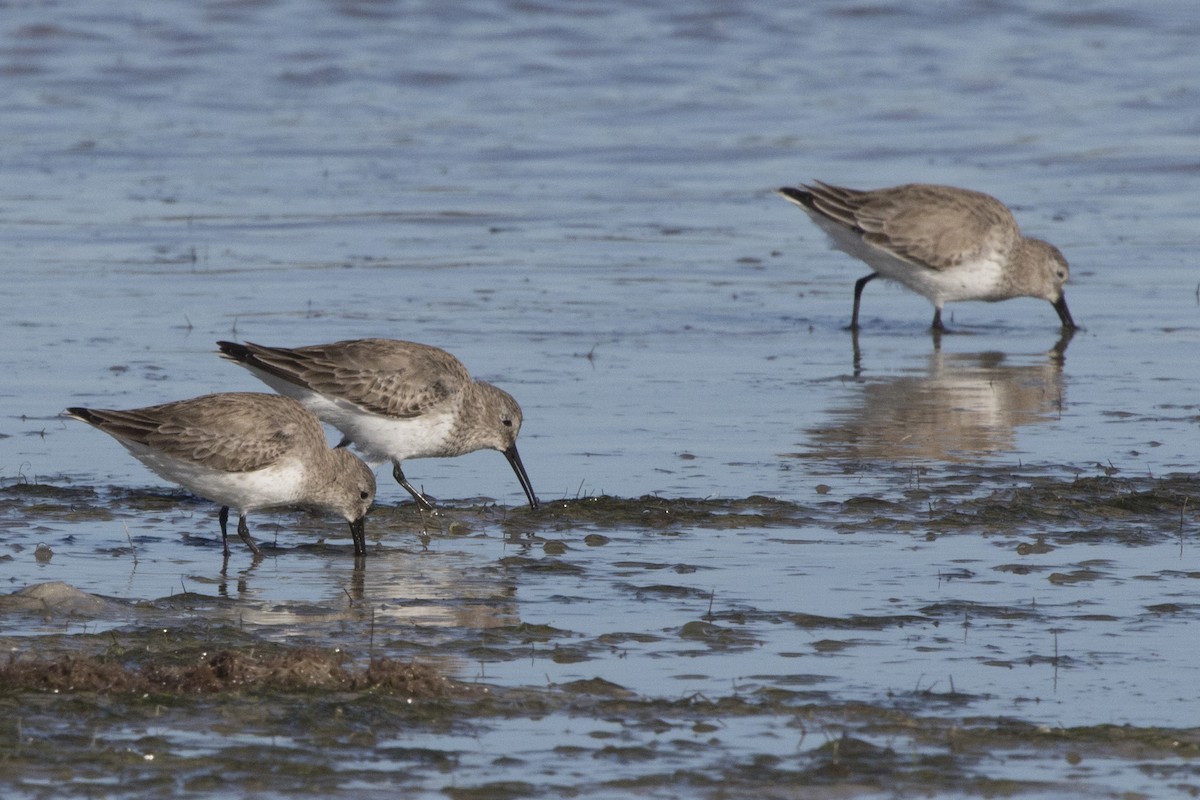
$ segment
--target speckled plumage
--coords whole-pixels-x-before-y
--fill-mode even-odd
[[[343,444],[353,443],[369,460],[392,460],[395,479],[425,508],[433,507],[427,498],[407,482],[400,462],[413,458],[458,456],[481,449],[495,449],[506,455],[533,509],[539,505],[517,451],[516,441],[523,420],[520,407],[510,395],[490,384],[472,379],[464,365],[450,353],[435,347],[407,341],[371,338],[292,348],[267,347],[251,343],[217,342],[222,356],[243,366],[281,394],[294,398],[344,434]]]
[[[1076,327],[1067,307],[1063,287],[1069,277],[1068,263],[1057,248],[1041,240],[1023,237],[1011,211],[997,199],[986,194],[954,187],[914,184],[864,191],[815,182],[795,188],[783,187],[777,192],[806,211],[816,224],[828,234],[836,247],[868,264],[874,272],[856,282],[851,328],[857,329],[861,293],[866,283],[880,275],[902,284],[930,300],[935,306],[933,329],[942,330],[941,311],[945,302],[968,300],[998,301],[1022,296],[1044,299],[1053,305],[1065,330]]]
[[[239,514],[238,534],[256,555],[260,551],[249,535],[245,517],[250,511],[287,506],[310,507],[339,514],[349,522],[357,556],[365,554],[364,518],[375,497],[375,478],[369,467],[353,454],[329,447],[319,420],[296,400],[260,393],[220,393],[148,407],[125,410],[70,408],[65,413],[111,435],[156,474],[222,506],[220,521],[226,556],[228,551],[226,523],[230,507]]]

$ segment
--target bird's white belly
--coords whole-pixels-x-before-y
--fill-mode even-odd
[[[345,414],[341,420],[329,420],[333,424],[355,443],[356,448],[371,460],[393,459],[399,461],[415,458],[456,455],[447,449],[454,423],[454,416],[449,413],[428,414],[413,418],[391,418],[359,411],[354,414]]]
[[[997,296],[1002,276],[1000,265],[989,259],[967,261],[950,268],[939,270],[916,266],[888,257],[893,264],[871,263],[883,277],[899,282],[937,304],[945,302],[968,300],[987,300]]]
[[[204,466],[195,462],[170,457],[156,450],[135,444],[126,444],[127,449],[155,473],[167,480],[183,486],[197,495],[244,513],[255,510],[296,504],[301,498],[304,479],[304,466],[299,460],[291,458],[262,469],[245,472],[229,472]]]
[[[948,301],[1001,299],[1008,296],[1001,292],[1003,269],[999,259],[990,255],[962,262],[954,266],[939,270],[902,260],[867,242],[858,234],[818,214],[809,213],[811,218],[830,238],[836,248],[863,261],[882,277],[899,283],[925,297],[938,306]]]
[[[401,461],[412,458],[433,457],[458,454],[447,450],[455,420],[450,410],[434,412],[411,418],[390,417],[367,411],[352,402],[340,398],[327,396],[253,368],[252,372],[279,393],[297,400],[324,422],[333,426],[354,443],[359,452],[369,461],[377,463],[391,459]]]

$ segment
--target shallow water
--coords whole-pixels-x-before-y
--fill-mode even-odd
[[[208,597],[196,607],[6,617],[0,636],[19,649],[61,634],[118,633],[203,620],[228,621],[270,641],[314,640],[361,649],[373,634],[399,655],[435,658],[457,677],[515,691],[600,677],[652,702],[804,687],[823,708],[862,703],[954,722],[1007,718],[1054,729],[1108,724],[1190,730],[1198,714],[1190,639],[1197,515],[1187,482],[1200,451],[1195,360],[1200,334],[1194,198],[1199,18],[1190,4],[967,3],[954,5],[810,3],[785,10],[710,3],[666,11],[623,2],[555,6],[474,0],[464,4],[315,3],[29,3],[5,8],[0,40],[4,292],[0,292],[0,502],[6,549],[0,577],[13,591],[53,580],[120,601]],[[495,452],[407,464],[409,479],[449,505],[442,515],[423,519],[381,469],[379,507],[367,524],[376,552],[356,571],[343,523],[288,513],[251,518],[257,538],[279,546],[258,566],[238,551],[222,576],[213,508],[162,485],[106,436],[57,416],[66,405],[132,406],[260,385],[214,355],[216,338],[297,344],[384,335],[442,345],[523,403],[522,457],[548,510],[530,517],[510,469]],[[1010,204],[1026,232],[1057,243],[1073,265],[1067,299],[1084,331],[1060,343],[1054,311],[1035,299],[947,307],[951,335],[930,339],[928,302],[879,281],[867,288],[857,342],[846,332],[853,281],[865,273],[771,189],[815,177],[864,188],[918,180],[984,189]],[[609,773],[704,772],[733,793],[760,794],[733,767],[760,758],[810,756],[845,726],[879,746],[906,747],[833,714],[821,738],[796,736],[795,709],[722,719],[718,745],[667,745],[674,734],[616,732],[661,755],[639,762],[595,749],[613,723],[561,711],[486,720],[468,731],[397,733],[374,744],[456,753],[453,774],[415,769],[408,791],[451,794],[503,780],[529,782],[528,793],[668,793],[680,787],[606,785]],[[1198,785],[1185,757],[1144,763],[1124,752],[1079,765],[1021,749],[969,767],[968,773],[1055,795],[1076,776],[1098,793]],[[178,717],[161,736],[178,754],[209,722]],[[42,794],[34,771],[5,781],[16,797]],[[865,796],[887,789],[856,772],[840,789]],[[324,786],[354,797],[378,786],[349,779]],[[925,791],[971,794],[977,784],[925,785]],[[1141,492],[1181,498],[1140,505]]]

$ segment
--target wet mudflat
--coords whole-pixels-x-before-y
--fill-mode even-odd
[[[355,564],[348,540],[328,538],[328,521],[283,514],[270,523],[276,538],[260,562],[239,551],[224,565],[209,511],[183,494],[16,485],[0,492],[0,521],[14,531],[33,518],[48,528],[84,515],[129,526],[128,543],[92,550],[104,570],[20,589],[1,599],[9,659],[0,672],[7,715],[1,778],[13,796],[48,797],[67,787],[143,798],[181,790],[281,796],[297,792],[369,793],[382,788],[457,797],[602,796],[609,792],[663,796],[865,796],[916,795],[1095,796],[1199,790],[1200,735],[1186,707],[1174,714],[1162,698],[1189,691],[1185,675],[1173,686],[1169,661],[1190,651],[1185,636],[1200,610],[1190,599],[1200,573],[1181,566],[1181,552],[1191,549],[1200,483],[1193,475],[1069,477],[976,468],[941,478],[897,471],[890,491],[838,498],[826,490],[803,504],[753,496],[738,500],[584,497],[551,502],[540,512],[461,502],[430,516],[408,505],[372,513],[371,555]],[[154,513],[196,528],[189,574],[161,595],[136,597],[158,572]],[[1126,693],[1151,682],[1144,715],[1123,703],[1119,725],[1094,700],[1116,684]],[[5,560],[36,560],[36,531],[9,541]],[[831,582],[822,565],[852,559],[860,579]],[[723,576],[740,566],[764,577],[751,586]],[[796,555],[771,567],[764,563],[781,547]],[[61,555],[42,553],[47,572]]]
[[[1200,320],[1195,255],[1197,17],[1192,0],[966,3],[651,4],[621,1],[561,4],[475,0],[453,3],[34,0],[5,6],[0,25],[0,172],[0,640],[9,652],[0,687],[0,795],[6,798],[225,796],[633,797],[1170,796],[1195,794],[1197,510]],[[292,346],[375,335],[443,346],[522,403],[521,454],[544,508],[533,515],[505,462],[495,452],[405,464],[408,477],[443,507],[422,516],[382,468],[367,560],[356,564],[343,522],[293,512],[251,516],[266,557],[221,559],[214,507],[158,481],[109,438],[59,416],[66,406],[130,407],[263,386],[215,355],[219,338]],[[1010,204],[1025,233],[1054,242],[1072,264],[1067,296],[1081,331],[1065,340],[1047,302],[950,304],[945,337],[929,336],[930,304],[880,280],[867,287],[858,337],[844,331],[862,269],[772,190],[815,178],[867,189],[919,180],[983,190]]]

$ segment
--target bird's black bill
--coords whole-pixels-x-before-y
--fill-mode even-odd
[[[354,545],[354,553],[355,557],[367,555],[365,539],[365,514],[364,516],[349,523],[350,530]]]
[[[535,495],[530,481],[521,460],[515,444],[503,452],[516,474],[529,501],[531,509],[537,509],[540,505]]]
[[[1064,293],[1052,304],[1060,319],[1064,329],[1075,329],[1078,327],[1072,317],[1067,306]]]

